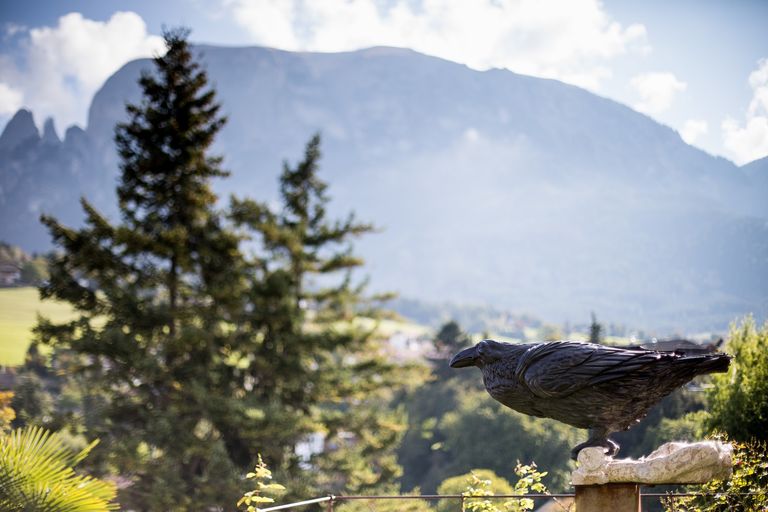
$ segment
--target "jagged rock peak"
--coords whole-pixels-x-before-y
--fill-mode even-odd
[[[36,126],[31,112],[26,109],[20,109],[12,118],[8,123],[0,136],[0,150],[9,150],[14,148],[32,138],[39,140],[40,136],[39,132]]]
[[[64,141],[66,145],[71,147],[76,146],[81,146],[87,143],[87,134],[83,129],[76,125],[72,125],[66,130],[65,135]]]
[[[50,117],[46,119],[44,125],[42,139],[43,143],[48,144],[60,144],[61,140],[57,134],[53,118]]]

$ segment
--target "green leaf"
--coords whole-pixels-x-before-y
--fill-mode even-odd
[[[73,466],[82,460],[97,443],[93,443],[77,454],[64,446],[59,436],[36,426],[27,426],[0,437],[0,510],[7,512],[33,510],[43,512],[98,512],[119,509],[113,501],[116,495],[115,485],[75,473]]]

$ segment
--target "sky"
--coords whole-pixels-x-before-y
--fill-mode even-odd
[[[106,79],[128,61],[161,52],[163,27],[188,26],[193,42],[232,46],[260,45],[292,50],[335,52],[381,45],[405,47],[458,62],[475,69],[504,68],[519,73],[561,80],[625,104],[677,130],[686,141],[710,153],[726,157],[740,165],[768,155],[768,0],[663,0],[269,0],[135,0],[130,2],[111,0],[0,0],[0,127],[21,107],[31,108],[39,125],[52,116],[60,135],[72,123],[85,127],[88,106],[93,96]]]

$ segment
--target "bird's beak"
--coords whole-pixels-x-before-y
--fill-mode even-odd
[[[477,356],[476,347],[471,347],[466,349],[465,349],[455,355],[451,360],[449,364],[451,368],[460,368],[467,367],[475,365],[475,363]]]

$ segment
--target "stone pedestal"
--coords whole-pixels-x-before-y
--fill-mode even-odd
[[[576,488],[576,504],[578,512],[595,512],[607,510],[613,512],[638,512],[640,508],[639,485],[684,484],[696,484],[705,483],[711,480],[728,480],[732,472],[732,445],[711,441],[693,443],[666,443],[649,455],[638,460],[628,459],[614,459],[605,455],[601,447],[591,447],[583,449],[578,455],[578,467],[572,474],[572,482]]]
[[[579,512],[583,511],[640,512],[640,487],[638,484],[626,483],[611,483],[602,485],[576,485],[575,499],[576,509]]]

